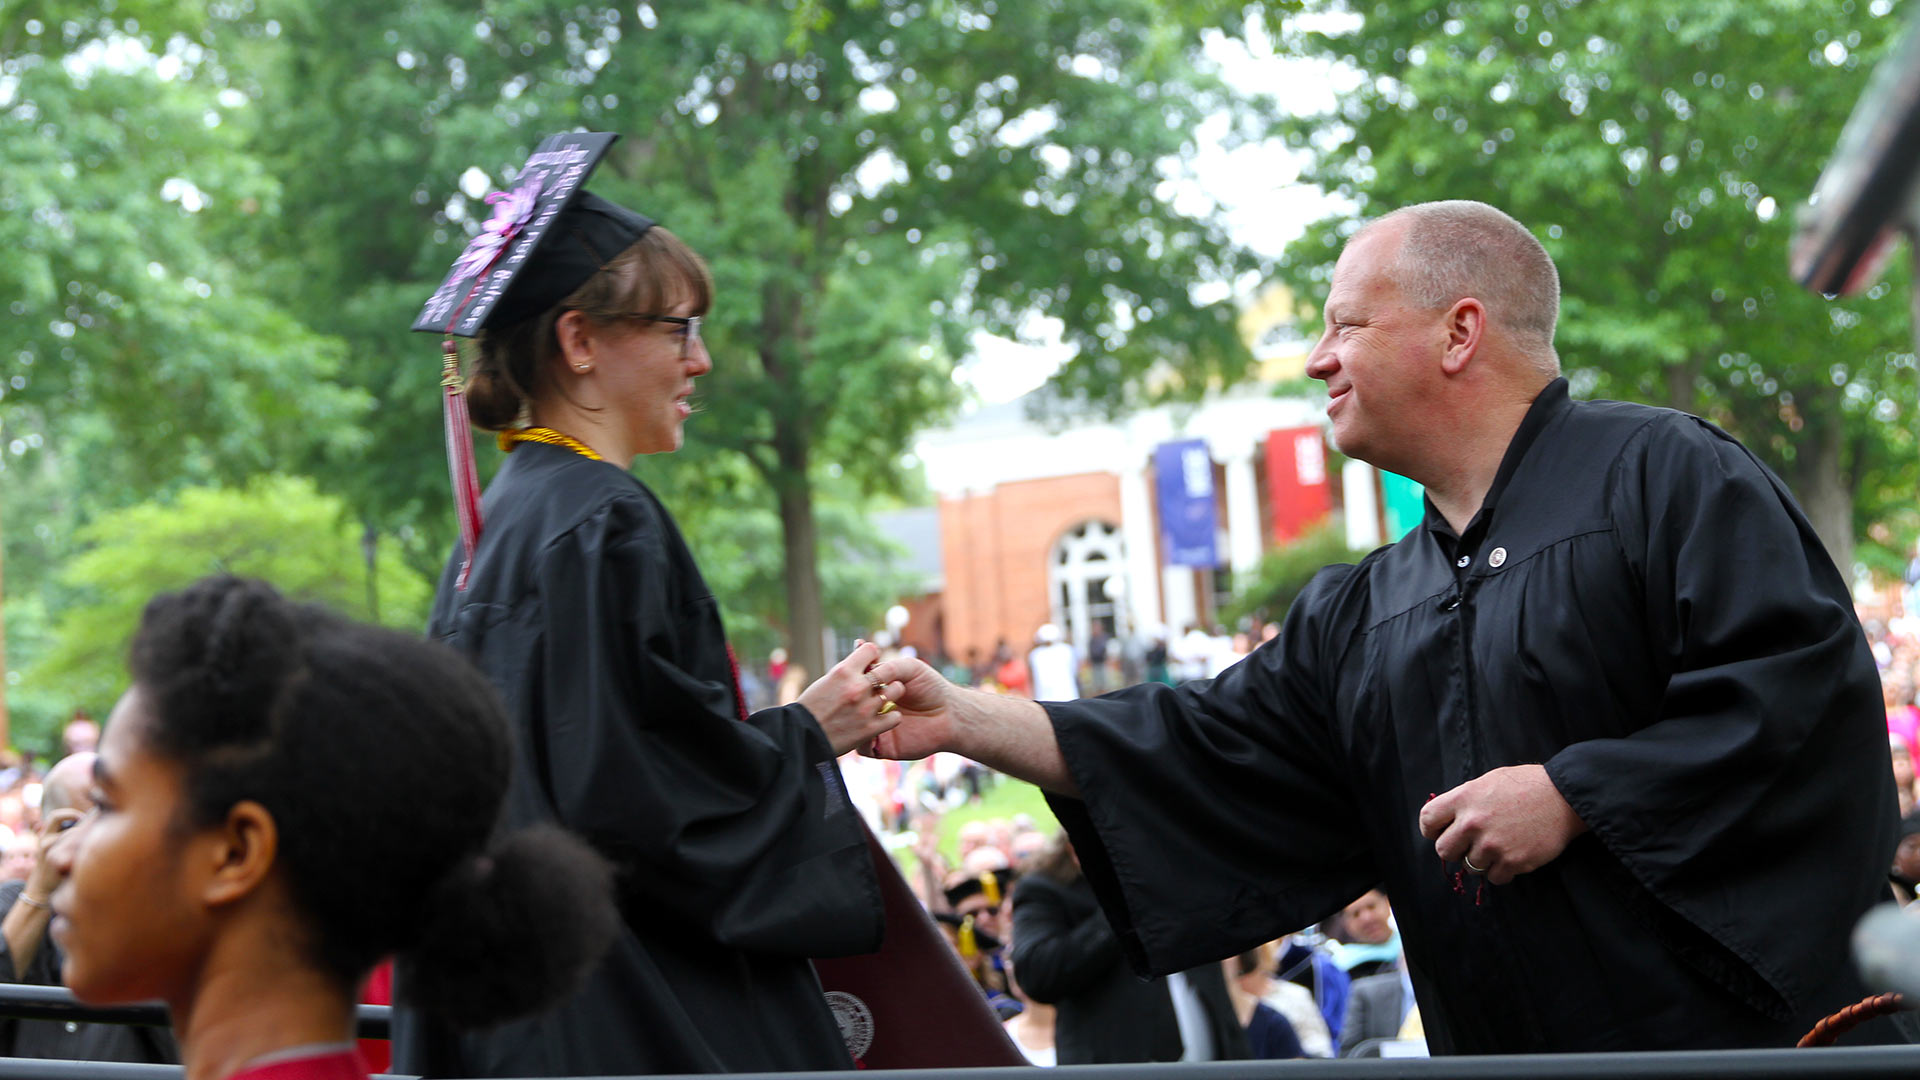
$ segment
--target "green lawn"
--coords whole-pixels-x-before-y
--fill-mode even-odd
[[[1047,805],[1040,789],[1026,782],[1003,776],[985,790],[979,802],[966,804],[944,815],[940,823],[940,850],[950,863],[957,861],[957,833],[961,826],[972,821],[1011,817],[1023,813],[1032,817],[1042,832],[1050,834],[1058,829],[1057,820]]]
[[[943,815],[939,824],[939,847],[950,866],[958,861],[957,833],[961,826],[971,821],[1009,818],[1024,813],[1033,819],[1042,832],[1050,834],[1058,829],[1057,820],[1048,807],[1040,790],[1031,784],[1007,777],[1000,777],[986,788],[979,802],[965,804]],[[913,875],[917,870],[918,862],[908,844],[888,838],[889,849],[905,875]]]

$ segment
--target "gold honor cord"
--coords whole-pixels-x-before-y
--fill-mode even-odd
[[[602,456],[587,445],[572,437],[547,427],[529,427],[498,432],[498,442],[503,452],[511,453],[518,443],[538,443],[563,447],[583,456],[596,461],[604,460]]]

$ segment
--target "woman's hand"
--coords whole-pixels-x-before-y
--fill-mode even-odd
[[[826,735],[837,756],[871,741],[877,736],[893,728],[902,718],[898,711],[881,712],[903,689],[898,682],[889,687],[877,677],[868,673],[880,659],[880,650],[871,643],[862,642],[844,659],[802,693],[797,701],[809,710]]]

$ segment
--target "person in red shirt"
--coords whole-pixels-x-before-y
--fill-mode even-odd
[[[51,898],[66,984],[85,1002],[103,1003],[158,999],[168,1003],[188,1080],[361,1080],[368,1070],[352,1048],[356,992],[378,960],[394,954],[405,992],[422,1008],[477,1027],[536,1011],[571,988],[606,948],[616,923],[610,870],[572,836],[551,827],[493,836],[507,790],[511,754],[504,715],[486,680],[450,649],[288,601],[262,582],[217,576],[149,602],[131,650],[132,684],[110,716],[94,771],[96,809],[57,850],[63,881]]]

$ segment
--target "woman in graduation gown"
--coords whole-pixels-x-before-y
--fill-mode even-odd
[[[66,983],[88,1003],[163,1000],[169,1007],[188,1080],[363,1080],[367,1072],[353,1045],[356,991],[379,959],[396,953],[414,1005],[454,1022],[489,1024],[545,1006],[562,994],[604,953],[617,925],[609,866],[582,843],[553,828],[490,837],[509,782],[510,754],[507,721],[489,685],[463,657],[413,636],[364,626],[284,599],[261,582],[219,576],[149,603],[132,647],[133,684],[112,713],[94,768],[96,809],[49,850],[62,881],[50,897]]]
[[[429,633],[473,657],[503,693],[519,734],[510,823],[557,822],[579,833],[616,864],[624,926],[610,955],[582,989],[552,1013],[485,1033],[461,1035],[406,1015],[396,1030],[396,1069],[431,1076],[544,1076],[852,1068],[852,1062],[808,958],[873,953],[880,944],[883,907],[862,824],[843,788],[834,759],[895,722],[865,672],[879,656],[865,644],[789,705],[747,714],[714,599],[669,512],[627,467],[637,455],[677,450],[697,379],[713,365],[698,331],[713,290],[707,268],[681,240],[636,212],[571,188],[591,165],[567,154],[601,135],[584,133],[547,140],[500,201],[536,223],[507,241],[498,264],[515,268],[504,289],[467,287],[459,266],[421,318],[480,338],[464,393],[475,426],[497,432],[509,455],[484,497],[477,545],[454,551],[437,594]],[[456,293],[488,308],[478,315],[441,300]]]

